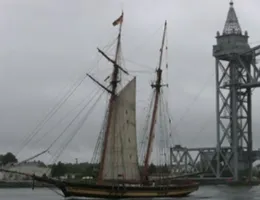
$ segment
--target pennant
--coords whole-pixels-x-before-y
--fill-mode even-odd
[[[112,25],[115,26],[119,24],[122,24],[123,20],[123,12],[120,17],[113,22]]]

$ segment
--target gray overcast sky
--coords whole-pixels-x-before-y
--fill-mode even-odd
[[[170,109],[176,126],[175,141],[191,147],[215,146],[215,108],[214,59],[212,55],[212,47],[215,43],[216,30],[222,32],[229,7],[228,0],[209,1],[205,0],[133,0],[129,1],[123,0],[108,1],[104,0],[46,0],[42,1],[28,0],[1,0],[0,5],[0,89],[1,93],[0,108],[0,152],[15,151],[22,141],[33,129],[36,125],[57,102],[60,97],[67,92],[69,87],[93,67],[97,66],[98,57],[96,47],[103,48],[115,38],[118,29],[111,24],[124,10],[123,41],[123,53],[125,60],[129,60],[155,68],[158,62],[160,45],[164,20],[168,20],[168,59],[169,63],[168,80],[170,87],[168,95]],[[71,161],[78,157],[80,161],[89,161],[91,157],[103,117],[103,106],[95,110],[80,132],[78,136],[74,138],[60,159],[67,161]],[[250,37],[250,42],[252,46],[260,44],[260,32],[258,28],[260,0],[236,0],[234,5],[243,31],[247,30]],[[78,103],[87,98],[91,90],[96,87],[90,80],[86,80],[62,109],[62,113],[75,107]],[[260,114],[255,111],[260,109],[260,89],[254,92],[253,103],[254,148],[260,147],[259,124]],[[21,160],[44,149],[62,129],[57,129],[40,143],[30,145],[18,155]],[[149,83],[153,75],[140,76],[138,80],[138,103],[141,108],[147,103],[148,95],[140,89],[148,91]],[[100,74],[94,74],[101,81],[105,78],[109,71],[107,65]],[[60,113],[55,116],[50,123],[54,124],[64,114]],[[126,61],[126,68],[130,70],[139,68]],[[194,103],[194,98],[201,92],[199,97]],[[52,125],[47,125],[42,134]],[[47,161],[49,157],[45,156],[43,161]]]

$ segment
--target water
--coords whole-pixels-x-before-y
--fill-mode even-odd
[[[204,186],[206,187],[201,186],[199,190],[191,195],[191,196],[185,198],[181,198],[181,200],[197,200],[201,199],[206,200],[259,200],[260,198],[260,188],[259,186],[251,188],[248,187],[230,188],[227,186],[214,186],[216,187],[208,186]],[[36,189],[32,191],[31,189],[0,189],[0,200],[60,200],[65,199],[54,192],[48,189],[40,189],[36,188]]]

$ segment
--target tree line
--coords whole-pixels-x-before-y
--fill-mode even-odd
[[[81,178],[85,176],[88,176],[97,177],[99,166],[98,164],[84,163],[74,164],[70,163],[66,163],[58,162],[58,163],[51,166],[50,167],[52,168],[51,172],[51,176],[54,177],[60,177],[66,175],[74,174],[76,177],[77,178]],[[166,166],[157,166],[152,163],[151,163],[148,169],[148,173],[151,174],[169,173],[169,168]],[[140,171],[142,172],[143,168],[144,167],[140,167]]]
[[[98,168],[99,168],[98,164],[92,164],[87,162],[83,163],[65,163],[59,162],[56,164],[48,165],[49,168],[51,168],[51,176],[54,177],[59,177],[72,174],[76,176],[76,178],[81,178],[85,176],[97,176]],[[6,165],[12,163],[18,163],[18,160],[14,154],[10,152],[9,152],[5,154],[0,154],[0,164],[2,165]],[[159,173],[167,173],[169,169],[165,166],[157,166],[152,163],[151,163],[148,169],[148,173],[150,174]],[[43,162],[39,161],[36,162],[40,164],[40,166],[46,167],[44,166],[46,166]],[[142,171],[143,167],[140,167],[140,171]]]
[[[75,175],[75,178],[81,178],[85,176],[93,176],[95,177],[98,166],[96,164],[84,163],[66,163],[58,162],[57,164],[49,165],[49,166],[51,169],[51,176],[54,177],[60,177],[66,175],[70,176],[71,174]]]

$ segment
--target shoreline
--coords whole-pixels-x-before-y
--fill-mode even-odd
[[[0,181],[0,189],[3,188],[33,188],[33,181],[31,180],[27,181]],[[34,184],[34,188],[55,188],[55,186],[41,183],[35,181]]]
[[[0,181],[0,189],[9,189],[26,188],[33,188],[33,182],[31,181]],[[198,183],[199,181],[200,186],[216,186],[223,185],[236,187],[239,186],[255,186],[259,185],[259,182],[251,183],[239,182],[231,184],[223,181],[210,180],[210,181],[201,181],[196,180]],[[46,184],[35,181],[34,184],[34,188],[56,188],[55,186],[48,184]]]

